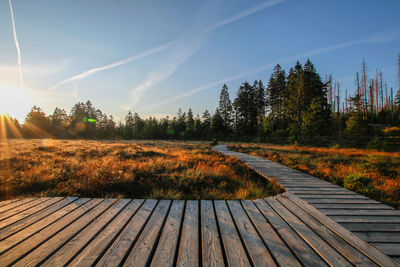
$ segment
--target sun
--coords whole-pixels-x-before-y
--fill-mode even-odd
[[[12,117],[18,119],[22,123],[26,115],[29,111],[33,105],[33,103],[29,96],[26,89],[9,85],[4,84],[0,84],[0,114],[8,114]]]

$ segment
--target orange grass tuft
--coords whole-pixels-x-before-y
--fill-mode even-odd
[[[299,170],[342,186],[346,186],[352,190],[370,197],[376,200],[384,202],[400,209],[400,152],[382,152],[373,150],[369,150],[345,148],[324,148],[297,146],[287,146],[267,144],[236,144],[228,146],[230,149],[263,157],[268,159]],[[357,182],[357,186],[353,185]]]
[[[164,198],[175,199],[244,199],[266,197],[280,192],[279,188],[268,182],[237,159],[210,150],[210,146],[198,143],[150,141],[130,142],[116,142],[57,140],[2,140],[0,144],[0,193],[2,199],[10,198],[18,196],[69,196],[92,197]]]

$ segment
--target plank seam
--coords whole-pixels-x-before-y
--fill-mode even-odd
[[[212,201],[213,210],[216,223],[217,230],[219,238],[221,249],[225,266],[229,266],[229,262],[228,262],[226,253],[225,248],[225,246],[222,237],[222,231],[221,233],[219,222],[216,211],[214,202],[212,199],[211,203]]]
[[[172,205],[174,201],[170,201],[168,209],[166,214],[163,219],[163,221],[157,234],[156,239],[155,239],[150,253],[146,263],[146,266],[150,266],[152,260],[154,256],[156,250],[159,243],[160,238],[162,233],[171,209]]]
[[[44,219],[56,212],[77,200],[78,198],[75,199],[70,202],[69,202],[62,206],[45,216],[41,218],[36,220],[29,224],[21,228],[20,228],[13,233],[10,234],[2,238],[0,238],[0,241],[2,241],[7,238],[18,233],[23,230],[36,223],[43,219]],[[1,230],[10,226],[24,219],[31,217],[34,214],[30,215],[17,221],[10,224],[1,228],[0,229]],[[67,198],[65,198],[63,199],[61,199],[61,200],[54,203],[50,206],[46,207],[45,209],[49,208],[53,205],[65,199]],[[42,209],[41,211],[43,211]]]
[[[72,221],[68,224],[63,227],[57,231],[55,233],[36,245],[36,246],[32,248],[28,251],[12,262],[10,265],[13,265],[22,259],[33,251],[40,246],[56,235],[60,232],[64,230],[66,228],[71,224],[86,214],[84,212],[83,214]],[[97,204],[85,212],[88,212],[104,201],[104,199]],[[8,249],[0,253],[2,254],[6,251],[10,250]],[[83,204],[80,206],[79,206],[80,208]],[[40,230],[42,231],[44,228]],[[17,244],[14,246],[13,246],[14,248]],[[20,241],[18,244],[21,243]],[[33,235],[29,236],[30,237]],[[24,239],[25,240],[28,238]]]
[[[60,245],[54,250],[50,253],[37,264],[40,265],[44,263],[46,261],[58,251],[66,244],[71,240],[77,235],[85,229],[91,224],[99,217],[112,207],[118,200],[116,200],[109,206],[96,216],[93,218],[88,222],[81,228],[71,236],[65,240],[65,242]]]
[[[228,208],[229,213],[231,217],[237,233],[242,244],[242,248],[243,247],[248,258],[249,262],[251,266],[255,266],[254,262],[250,254],[242,236],[239,230],[236,220],[233,215],[231,209],[226,200],[225,199],[225,203]]]
[[[62,216],[54,221],[47,225],[35,232],[19,241],[15,244],[8,248],[0,252],[0,256],[1,255],[5,253],[9,250],[15,247],[26,240],[40,232],[49,227],[66,216],[80,207],[86,203],[90,201],[90,200],[87,201],[81,204],[72,210]],[[68,205],[78,200],[77,198],[76,200],[68,204]],[[66,227],[67,227],[66,225],[63,229]],[[36,247],[33,249],[32,249],[33,251]],[[11,234],[9,237],[12,236]],[[56,234],[59,232],[55,233]],[[46,240],[47,242],[47,239]]]
[[[148,222],[153,214],[156,208],[160,202],[158,199],[157,202],[154,206],[151,212],[147,218],[146,219],[141,228],[138,232],[135,238],[125,253],[120,262],[117,266],[122,267],[136,243],[139,238],[141,235]],[[133,218],[134,217],[130,218],[133,219]],[[130,219],[129,222],[131,221]]]
[[[187,200],[185,200],[184,203],[183,209],[180,222],[179,230],[177,240],[177,244],[176,248],[173,262],[173,266],[176,266],[178,258],[180,245],[183,228],[184,219],[186,212]]]
[[[132,199],[124,205],[120,210],[119,212],[115,214],[112,218],[97,231],[76,253],[76,254],[71,257],[66,263],[64,266],[68,266],[76,257],[78,255],[97,237],[118,215],[133,201]],[[105,213],[108,209],[112,207],[115,203],[112,205],[96,218]]]
[[[269,224],[273,230],[285,245],[290,251],[292,254],[296,259],[302,266],[305,266],[303,262],[301,260],[296,254],[293,250],[288,244],[286,241],[277,230],[275,227],[269,220],[266,216],[256,204],[253,200],[251,200],[256,208],[257,208],[259,212],[265,219]],[[297,234],[296,231],[295,233]]]

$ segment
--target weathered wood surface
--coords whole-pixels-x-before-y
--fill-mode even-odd
[[[228,150],[225,145],[220,145],[213,148],[216,150],[225,154],[237,157],[260,174],[269,179],[273,179],[287,191],[306,201],[315,208],[360,237],[369,242],[397,261],[400,259],[400,211],[379,202],[353,192],[339,186],[271,161],[258,157]],[[339,227],[336,223],[334,227]]]
[[[224,266],[348,266],[356,265],[375,266],[399,266],[395,261],[371,245],[336,223],[293,194],[288,193],[272,198],[240,201],[182,200],[89,199],[77,198],[46,198],[36,202],[37,206],[41,203],[48,203],[47,207],[34,210],[32,205],[26,205],[24,211],[19,204],[18,211],[4,219],[0,241],[0,266],[34,266],[38,265],[53,266]],[[364,237],[378,241],[380,248],[396,252],[396,248],[385,241],[393,241],[390,235],[379,236],[369,235]],[[4,203],[0,202],[0,206],[5,207],[17,202],[25,203],[20,200]],[[19,214],[27,214],[28,209],[32,211],[27,217]]]

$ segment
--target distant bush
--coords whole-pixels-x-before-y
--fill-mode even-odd
[[[210,144],[210,145],[214,146],[218,145],[218,140],[215,138],[213,138]]]

